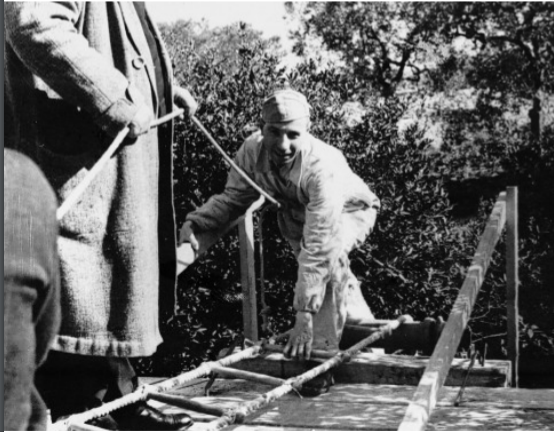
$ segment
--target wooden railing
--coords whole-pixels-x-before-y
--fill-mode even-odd
[[[246,212],[243,216],[216,231],[197,233],[196,236],[199,243],[199,249],[198,253],[194,251],[189,243],[185,243],[180,246],[177,251],[177,270],[178,274],[182,273],[185,269],[201,256],[223,236],[234,228],[238,226],[240,247],[241,281],[243,300],[243,320],[244,336],[253,341],[258,341],[258,321],[256,287],[256,279],[254,253],[254,241],[253,214],[262,206],[265,201],[264,197],[260,197]]]
[[[467,275],[437,344],[402,421],[398,430],[405,431],[413,431],[425,429],[437,401],[437,396],[445,381],[453,359],[456,353],[463,333],[468,324],[477,295],[482,285],[496,245],[500,237],[508,216],[507,250],[508,306],[508,336],[509,358],[512,362],[512,385],[517,385],[517,364],[518,360],[517,339],[517,327],[518,323],[517,298],[518,279],[517,272],[517,188],[508,188],[507,193],[501,193],[494,207],[468,271]]]

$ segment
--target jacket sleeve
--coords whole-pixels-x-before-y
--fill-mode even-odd
[[[339,257],[341,249],[340,239],[338,233],[340,226],[340,219],[343,207],[342,195],[338,188],[338,183],[334,178],[333,171],[321,169],[314,172],[307,177],[307,189],[309,197],[309,202],[306,208],[301,249],[298,259],[298,276],[295,289],[294,308],[298,311],[308,311],[314,313],[318,311],[322,304],[325,292],[325,287],[332,265]]]
[[[6,2],[5,7],[5,22],[6,40],[20,59],[31,72],[62,98],[88,112],[99,126],[110,135],[114,135],[131,122],[143,101],[142,96],[138,90],[131,86],[127,78],[96,50],[91,48],[86,38],[77,31],[76,24],[85,7],[85,2]]]
[[[186,221],[192,221],[200,231],[205,231],[218,229],[236,219],[246,212],[250,205],[259,198],[259,193],[251,186],[232,168],[228,175],[226,186],[223,193],[212,196],[203,206],[186,216]],[[234,159],[236,164],[248,174],[250,175],[252,171],[252,162],[247,156],[246,146],[242,145]]]

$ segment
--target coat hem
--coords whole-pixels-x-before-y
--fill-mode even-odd
[[[72,354],[98,356],[129,357],[138,357],[149,356],[155,353],[157,346],[163,342],[162,337],[158,334],[153,341],[147,343],[135,341],[102,340],[90,338],[80,337],[64,336],[58,335],[55,340],[51,348],[52,350]]]

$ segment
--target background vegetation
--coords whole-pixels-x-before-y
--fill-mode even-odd
[[[520,186],[520,334],[524,359],[554,356],[554,187],[553,96],[554,74],[554,3],[381,3],[288,3],[289,16],[299,24],[294,34],[298,63],[292,67],[281,66],[282,53],[277,39],[265,40],[245,23],[213,30],[183,21],[161,28],[175,65],[177,82],[190,88],[200,103],[199,118],[231,156],[257,126],[260,102],[272,88],[284,82],[306,94],[313,108],[313,135],[343,150],[352,167],[382,199],[383,207],[376,230],[363,247],[351,254],[353,271],[361,280],[363,293],[378,318],[392,318],[404,312],[419,320],[429,317],[448,316],[497,194],[510,185]],[[206,258],[189,269],[179,279],[179,315],[162,324],[166,341],[156,356],[139,363],[145,374],[176,374],[214,356],[242,333],[237,236],[229,236],[216,245]],[[179,227],[187,213],[223,188],[228,168],[197,129],[187,122],[177,124],[175,148],[175,198]],[[264,222],[265,280],[271,315],[270,330],[281,331],[293,324],[292,298],[297,266],[288,246],[278,233],[274,216],[270,212]],[[501,241],[469,324],[474,343],[488,343],[488,357],[503,358],[506,332],[504,246]]]

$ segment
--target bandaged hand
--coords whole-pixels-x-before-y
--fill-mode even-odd
[[[197,252],[199,248],[199,243],[195,236],[193,228],[193,223],[190,221],[186,221],[183,225],[180,231],[179,240],[179,245],[186,242],[190,243],[192,248]]]
[[[181,87],[175,86],[173,90],[174,90],[174,96],[173,101],[177,108],[182,108],[187,116],[193,116],[196,112],[198,108],[198,104],[194,98],[191,94],[187,89]]]
[[[284,355],[288,358],[309,359],[312,351],[313,335],[313,318],[311,312],[303,312],[301,311],[296,313],[296,319],[294,328],[289,332],[289,339],[284,349]]]
[[[376,222],[378,212],[377,211],[375,208],[371,208],[369,212],[369,216],[370,224],[369,222],[370,230],[369,232],[372,233],[374,229]]]

